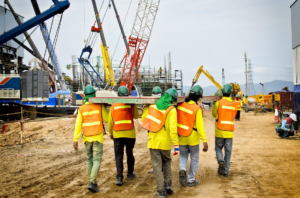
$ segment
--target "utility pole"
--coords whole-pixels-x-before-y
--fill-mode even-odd
[[[222,83],[223,87],[225,83],[225,75],[224,68],[222,68]]]
[[[167,73],[166,69],[167,71],[166,66],[166,56],[164,56],[164,64],[165,78],[165,93],[167,89]]]
[[[264,95],[264,83],[263,85],[260,81],[260,85],[262,85],[262,95]]]
[[[246,84],[245,89],[246,87],[246,95],[248,95],[248,83],[247,74],[248,76],[247,67],[247,55],[245,52],[245,70]]]

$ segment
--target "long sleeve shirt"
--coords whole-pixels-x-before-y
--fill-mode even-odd
[[[79,139],[82,132],[82,115],[80,111],[78,109],[78,112],[75,125],[74,138],[73,137],[74,142],[78,142]],[[101,134],[93,136],[87,136],[87,137],[83,135],[83,143],[88,142],[93,142],[98,141],[98,142],[103,144],[103,131]],[[108,114],[104,105],[102,105],[102,121],[106,123],[108,122]],[[84,103],[87,104],[91,104],[88,102]]]
[[[281,129],[288,132],[290,131],[289,125],[287,124],[287,120],[283,120],[281,123]],[[293,123],[291,126],[292,131],[294,128],[293,127]]]
[[[108,125],[108,132],[113,135],[114,138],[136,138],[136,135],[135,128],[131,129],[133,130],[119,131],[115,131],[113,130],[113,126],[112,111],[111,113],[112,109],[111,107],[109,114]],[[139,115],[138,110],[136,105],[134,105],[134,112],[133,119],[138,119],[139,117]]]
[[[228,131],[220,130],[217,126],[217,120],[216,122],[215,120],[215,137],[224,138],[233,138],[233,131]],[[213,108],[212,115],[215,119],[218,120],[218,115],[219,105],[219,101],[217,101],[214,106]],[[232,102],[231,98],[229,97],[224,97],[221,99],[226,99],[228,101]]]
[[[171,150],[172,146],[172,142],[174,145],[178,145],[177,123],[177,113],[176,108],[174,108],[169,111],[165,121],[165,126],[159,131],[155,133],[150,131],[149,131],[148,135],[148,139],[147,148],[165,150]],[[148,114],[149,107],[147,106],[146,106],[143,113],[142,120],[143,122],[144,120]]]
[[[205,132],[203,120],[202,111],[203,110],[199,109],[196,114],[196,118],[194,126],[195,129],[197,129],[197,131],[193,130],[190,136],[186,137],[180,136],[179,139],[179,145],[184,145],[195,146],[200,144],[200,138],[203,142],[207,142],[206,134]],[[193,101],[189,101],[188,104],[195,104],[195,102]]]

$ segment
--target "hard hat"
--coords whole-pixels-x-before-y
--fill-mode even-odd
[[[197,85],[196,85],[192,87],[190,91],[190,93],[195,93],[196,95],[200,95],[201,99],[203,96],[203,90],[201,86]]]
[[[239,95],[237,93],[235,97],[239,97]]]
[[[94,93],[97,91],[94,89],[95,88],[90,85],[87,85],[84,89],[84,95],[89,95]]]
[[[118,90],[118,96],[128,96],[129,95],[129,91],[127,87],[125,86],[120,86]]]
[[[232,86],[229,84],[225,84],[222,88],[222,90],[221,88],[222,93],[227,94],[232,94],[233,90]]]
[[[259,98],[262,98],[262,96],[259,96]]]
[[[177,90],[175,88],[171,88],[167,90],[166,93],[170,94],[176,101],[178,97],[178,95]]]
[[[162,91],[160,87],[157,86],[152,89],[152,94],[156,94],[155,95],[163,93],[162,92]]]
[[[248,95],[244,96],[247,98],[248,98]]]
[[[294,121],[297,121],[297,116],[293,113],[291,114],[290,115],[289,117]]]

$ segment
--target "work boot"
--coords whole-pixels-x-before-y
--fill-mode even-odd
[[[198,180],[194,180],[194,182],[192,183],[188,183],[188,186],[191,187],[199,185],[199,181]]]
[[[98,186],[97,183],[95,183],[89,182],[88,189],[90,192],[95,193],[96,193],[100,192],[97,186]]]
[[[162,198],[166,198],[166,196],[165,191],[158,191],[157,193],[157,197]]]
[[[132,174],[127,174],[127,178],[125,179],[130,180],[131,180],[135,178],[136,176],[137,175],[133,172]]]
[[[120,177],[118,177],[116,183],[115,184],[119,186],[122,186],[123,185],[123,181],[121,180],[124,180]]]
[[[179,181],[182,186],[185,187],[187,186],[186,171],[182,170],[180,170],[179,173]]]
[[[224,172],[223,177],[229,177],[231,175],[229,173],[225,173]]]
[[[165,183],[165,187],[166,193],[170,195],[174,194],[174,192],[171,187],[171,184],[169,184]]]
[[[224,170],[225,172],[224,168],[224,164],[225,165],[223,161],[219,163],[218,174],[220,175],[224,175]]]

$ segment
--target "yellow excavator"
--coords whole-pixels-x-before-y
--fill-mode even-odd
[[[203,68],[203,66],[200,66],[197,72],[194,77],[192,82],[192,86],[190,87],[193,87],[196,83],[198,81],[198,77],[199,78],[201,73],[202,73],[210,80],[211,80],[221,91],[222,87],[213,77],[208,71]]]

